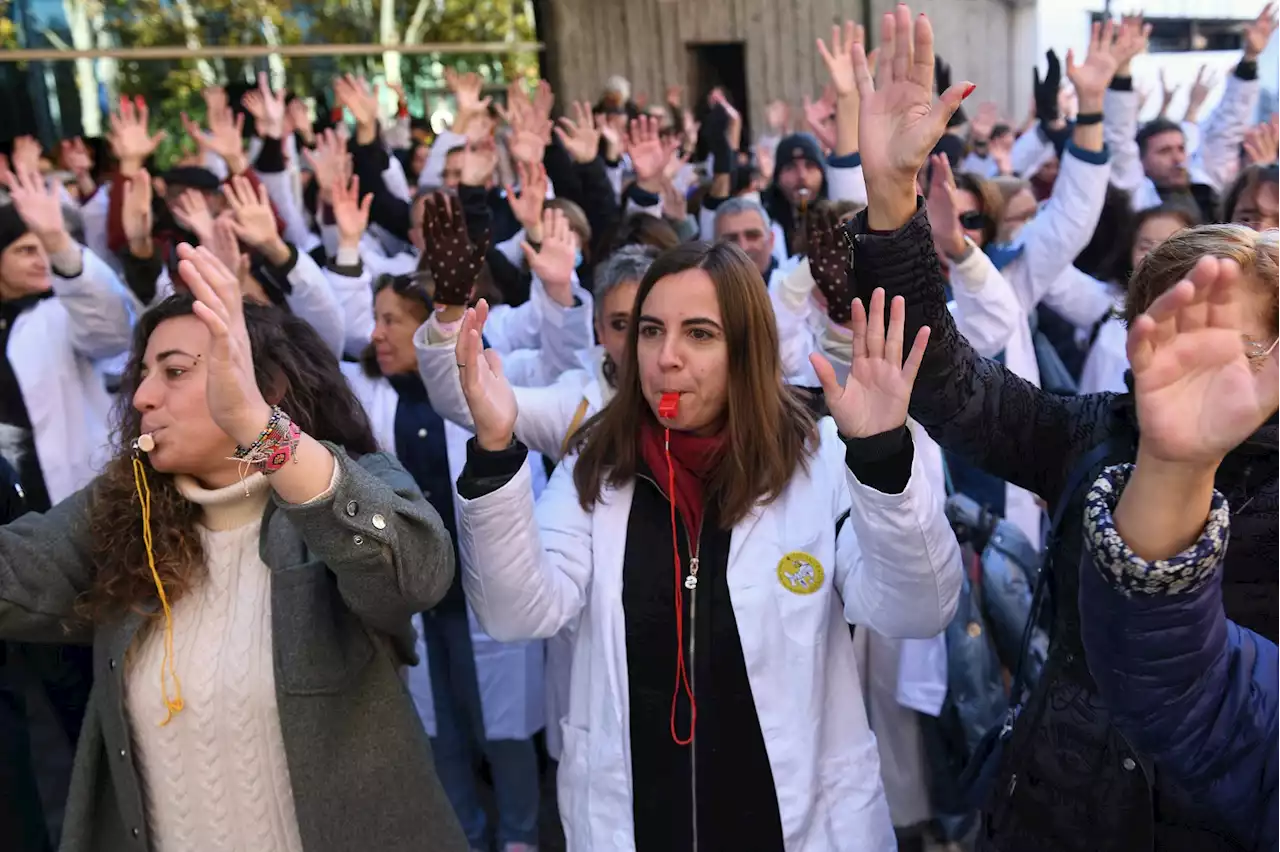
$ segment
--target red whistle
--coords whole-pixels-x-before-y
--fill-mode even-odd
[[[662,395],[659,405],[658,412],[660,418],[668,420],[672,420],[677,416],[679,404],[679,394],[675,392],[669,392]]]

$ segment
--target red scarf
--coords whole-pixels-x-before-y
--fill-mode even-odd
[[[698,535],[704,512],[704,488],[706,480],[719,459],[725,443],[724,434],[705,437],[682,431],[670,430],[670,458],[675,480],[675,504],[685,524],[692,548],[697,546],[692,540]],[[669,473],[666,446],[666,430],[650,418],[645,416],[640,431],[640,447],[643,458],[663,493],[670,500],[672,496],[668,493]]]

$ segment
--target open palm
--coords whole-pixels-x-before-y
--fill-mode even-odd
[[[936,104],[933,97],[934,70],[933,32],[927,16],[913,18],[906,4],[899,4],[894,12],[883,15],[880,34],[880,55],[874,82],[863,43],[852,44],[852,56],[860,100],[859,127],[859,147],[866,174],[893,175],[898,180],[912,180],[946,128],[947,122],[973,87],[967,83],[959,83],[947,88]]]
[[[1257,371],[1246,356],[1242,338],[1243,306],[1240,295],[1245,283],[1235,261],[1206,257],[1196,265],[1189,277],[1159,297],[1132,325],[1126,345],[1132,369],[1143,452],[1163,461],[1216,464],[1277,410],[1280,382],[1276,352],[1269,353]]]
[[[456,355],[462,389],[472,416],[477,441],[482,448],[491,451],[501,450],[510,445],[518,412],[515,395],[502,370],[501,358],[495,350],[484,348],[482,340],[484,327],[488,314],[488,303],[482,298],[474,308],[468,308],[465,313],[456,348]]]
[[[850,374],[843,388],[837,383],[833,367],[823,355],[815,354],[810,357],[823,389],[829,411],[844,438],[864,438],[890,431],[905,424],[913,385],[923,358],[929,335],[928,326],[921,328],[905,361],[903,357],[903,339],[905,320],[905,300],[899,295],[892,300],[887,334],[884,317],[885,294],[883,288],[876,288],[870,301],[870,316],[860,300],[854,300],[852,322],[853,342]]]

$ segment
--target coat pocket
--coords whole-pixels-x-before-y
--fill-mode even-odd
[[[375,654],[373,643],[361,622],[345,605],[336,587],[336,580],[323,565],[313,563],[272,574],[273,635],[275,670],[278,687],[286,693],[297,695],[335,694],[344,690],[363,670]]]

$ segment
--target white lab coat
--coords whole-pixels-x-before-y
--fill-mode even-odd
[[[904,493],[889,496],[863,485],[848,472],[834,422],[827,418],[820,424],[821,442],[807,470],[798,470],[779,498],[754,510],[733,529],[727,574],[749,679],[777,793],[786,852],[893,850],[896,845],[880,779],[874,738],[868,727],[847,623],[865,624],[890,636],[932,636],[944,628],[954,612],[961,576],[959,548],[917,458]],[[559,805],[569,851],[634,849],[633,796],[646,794],[632,789],[622,585],[624,552],[634,484],[607,488],[591,512],[580,508],[569,462],[557,470],[534,511],[528,462],[510,482],[492,493],[462,503],[460,536],[477,556],[464,570],[464,585],[481,624],[499,639],[547,637],[576,623],[569,716],[563,723],[564,751],[559,770]],[[827,572],[814,593],[790,592],[777,577],[783,558],[796,551],[810,555]],[[852,510],[837,539],[836,521],[846,508]]]
[[[108,264],[88,249],[81,249],[82,271],[77,277],[64,278],[53,272],[52,287],[56,297],[42,301],[16,318],[5,349],[30,417],[36,453],[51,502],[56,504],[92,481],[110,457],[109,420],[113,400],[106,390],[103,376],[94,362],[128,353],[135,315],[132,298]]]
[[[1189,167],[1191,182],[1209,185],[1218,193],[1225,192],[1238,173],[1240,165],[1239,147],[1254,117],[1261,88],[1260,80],[1243,80],[1233,73],[1228,76],[1222,96],[1214,110],[1198,129],[1199,137]],[[1108,89],[1104,104],[1104,131],[1107,145],[1113,157],[1111,182],[1118,188],[1130,191],[1132,209],[1139,211],[1162,204],[1156,185],[1145,175],[1136,139],[1140,103],[1135,91],[1118,91]],[[1189,148],[1192,139],[1187,133]]]
[[[527,739],[544,726],[544,643],[540,641],[498,642],[485,633],[468,605],[468,614],[486,739]],[[387,379],[367,377],[359,365],[348,362],[341,367],[350,385],[366,411],[380,450],[395,454],[395,415],[399,400],[397,393]],[[437,732],[435,709],[425,643],[419,630],[416,645],[419,661],[408,673],[409,689],[428,735],[434,737]],[[466,443],[472,434],[446,420],[446,439],[456,518],[460,505],[455,486],[466,461]],[[532,487],[539,492],[545,481],[540,460],[534,457],[535,472]],[[474,554],[459,540],[458,564],[467,564]]]
[[[581,368],[563,372],[552,384],[540,386],[512,384],[518,407],[514,435],[533,451],[553,460],[559,460],[575,418],[585,401],[577,427],[598,412],[615,393],[603,376],[604,351],[601,346],[579,352]],[[426,324],[415,337],[419,369],[433,409],[445,419],[468,431],[475,427],[461,387],[455,354],[456,337],[429,344]],[[568,712],[570,671],[572,648],[572,627],[566,627],[546,642],[546,714],[551,723],[547,726],[546,745],[551,757],[559,761],[563,747],[559,722]],[[525,350],[512,353],[504,359],[504,371],[510,376],[521,373],[528,379],[531,371],[518,366],[521,362],[540,361],[538,352]]]

